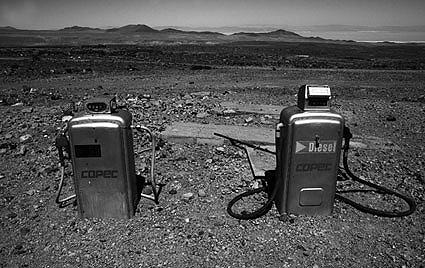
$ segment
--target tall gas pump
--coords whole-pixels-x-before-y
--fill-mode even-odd
[[[160,190],[157,183],[154,172],[155,160],[155,136],[146,126],[132,126],[132,115],[128,110],[118,107],[115,97],[110,98],[102,97],[88,100],[85,104],[85,112],[81,115],[72,117],[56,138],[56,144],[59,154],[61,170],[61,176],[56,201],[61,206],[65,206],[71,202],[77,202],[80,218],[90,218],[94,217],[103,218],[131,218],[134,214],[138,203],[141,197],[145,197],[157,203]],[[151,148],[145,149],[151,152],[150,181],[145,181],[136,174],[133,144],[133,130],[148,136],[151,142]],[[60,198],[64,182],[66,162],[68,158],[72,164],[73,178],[75,194],[65,198]],[[152,194],[142,194],[141,189],[145,184],[150,184],[152,188]]]
[[[299,88],[297,105],[283,109],[280,114],[280,119],[275,132],[276,152],[272,152],[262,147],[244,142],[216,133],[216,135],[230,140],[232,144],[246,151],[246,146],[269,153],[276,154],[276,170],[267,171],[264,180],[264,186],[258,189],[250,190],[237,196],[230,201],[227,208],[229,214],[238,219],[254,219],[266,214],[274,203],[280,215],[305,215],[309,216],[328,215],[332,213],[335,199],[338,199],[364,212],[385,217],[397,217],[409,215],[415,211],[416,204],[413,199],[387,188],[361,179],[352,173],[348,166],[348,158],[349,142],[352,136],[342,116],[331,109],[330,103],[331,97],[331,91],[328,86],[304,85]],[[353,180],[366,185],[381,193],[394,195],[405,201],[409,207],[407,211],[395,212],[381,211],[355,202],[335,192],[338,176]],[[250,213],[237,213],[232,210],[234,205],[245,197],[256,194],[266,190],[268,194],[268,200],[263,206]],[[340,167],[342,150],[343,152],[343,168]]]
[[[298,105],[283,109],[280,115],[280,121],[276,128],[276,178],[281,186],[277,190],[275,201],[279,213],[311,215],[328,215],[332,213],[342,143],[344,119],[341,115],[331,110],[330,105],[331,94],[329,86],[313,86],[305,85],[298,90]]]

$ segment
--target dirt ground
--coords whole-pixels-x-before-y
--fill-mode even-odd
[[[163,64],[159,62],[141,64],[129,71],[129,63],[123,61],[112,66],[110,59],[99,57],[91,69],[80,67],[84,59],[75,59],[74,69],[58,73],[51,66],[61,66],[61,61],[1,58],[2,73],[0,91],[0,238],[0,267],[425,267],[424,209],[425,155],[425,71],[341,69],[306,69],[216,65],[211,68],[191,68],[191,64]],[[336,201],[332,216],[319,217],[297,217],[282,221],[274,207],[268,214],[256,220],[239,221],[226,214],[227,203],[236,195],[251,188],[253,183],[247,161],[241,151],[231,146],[185,145],[162,142],[157,155],[156,175],[165,185],[158,205],[142,199],[134,218],[128,220],[106,219],[79,219],[76,207],[58,208],[54,201],[59,178],[58,159],[53,142],[61,122],[64,107],[71,99],[78,104],[89,97],[105,94],[117,94],[134,115],[134,122],[149,126],[158,134],[175,121],[245,125],[248,115],[223,116],[217,110],[221,101],[289,106],[296,104],[296,93],[299,85],[306,84],[328,84],[334,93],[332,104],[335,110],[350,116],[347,124],[354,134],[389,139],[390,144],[381,150],[357,149],[350,152],[349,163],[355,173],[369,180],[396,190],[414,198],[417,203],[416,213],[402,218],[382,218],[360,212],[346,204]],[[406,209],[404,203],[394,198],[377,194],[354,194],[350,198],[377,208],[392,210]],[[254,120],[248,124],[273,128],[276,121],[266,122],[259,116],[251,116]],[[346,181],[338,183],[337,190],[364,189],[356,183]],[[145,161],[138,158],[135,169],[145,170]],[[72,181],[68,179],[65,192],[73,193]],[[261,200],[251,200],[247,206],[257,206]],[[136,152],[140,149],[136,139]]]

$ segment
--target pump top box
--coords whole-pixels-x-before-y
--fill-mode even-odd
[[[324,86],[310,85],[305,85],[299,88],[298,95],[298,107],[304,111],[313,110],[311,111],[318,110],[330,110],[330,106],[331,92],[329,87],[325,85]]]

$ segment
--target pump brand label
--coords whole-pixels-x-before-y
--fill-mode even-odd
[[[297,164],[296,169],[297,172],[311,172],[318,171],[316,172],[326,171],[330,171],[332,168],[332,163],[299,163],[301,164]]]
[[[118,170],[86,170],[81,172],[81,178],[117,178],[118,174]]]
[[[335,153],[336,151],[336,141],[332,140],[328,140],[324,141],[320,141],[316,143],[316,141],[296,141],[295,152],[296,154],[309,153]]]

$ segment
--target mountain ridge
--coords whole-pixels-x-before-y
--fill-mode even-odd
[[[129,24],[124,26],[107,29],[95,28],[75,25],[56,30],[23,30],[8,26],[4,27],[0,27],[0,33],[2,37],[0,41],[0,46],[9,46],[54,45],[73,45],[80,44],[84,45],[105,44],[140,44],[152,42],[167,43],[224,43],[244,41],[259,41],[272,42],[276,41],[285,42],[317,42],[332,41],[319,38],[315,38],[305,37],[293,32],[283,29],[279,29],[268,32],[241,32],[227,35],[219,32],[209,31],[186,31],[173,28],[169,28],[158,30],[151,27],[145,24]]]

